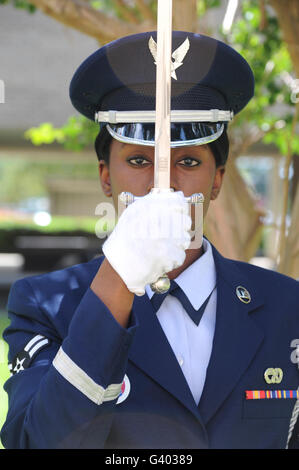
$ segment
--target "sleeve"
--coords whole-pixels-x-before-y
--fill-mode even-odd
[[[31,284],[25,279],[14,283],[10,293],[8,307],[11,323],[4,333],[4,338],[9,346],[9,361],[12,374],[4,386],[9,398],[9,408],[6,420],[1,431],[1,439],[5,448],[23,449],[54,448],[104,448],[112,423],[114,411],[126,370],[129,349],[137,326],[136,319],[132,313],[128,330],[121,327],[101,300],[88,288],[73,315],[69,312],[70,321],[65,339],[61,341],[57,331],[39,306]]]

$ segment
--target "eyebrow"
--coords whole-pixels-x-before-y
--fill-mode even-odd
[[[121,143],[121,145],[120,150],[124,149],[123,148],[128,146],[133,147],[137,147],[143,149],[152,149],[150,148],[154,149],[155,148],[151,146],[141,145],[136,143],[132,144],[126,143]]]

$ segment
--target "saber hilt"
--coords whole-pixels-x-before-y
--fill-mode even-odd
[[[128,192],[122,192],[119,197],[121,202],[122,202],[126,207],[132,203],[136,200],[144,196],[134,196],[132,193]],[[185,201],[190,204],[199,204],[204,202],[204,197],[202,193],[195,193],[190,196],[186,197],[185,196]],[[159,188],[154,188],[150,191],[153,192],[159,192]]]
[[[165,293],[169,290],[170,286],[170,281],[166,273],[160,277],[154,283],[150,284],[151,289],[156,293],[160,293],[161,294]],[[119,199],[126,207],[132,203],[136,200],[141,198],[143,196],[135,196],[129,192],[123,192],[119,195]],[[203,204],[204,200],[204,197],[202,193],[195,193],[190,196],[185,197],[185,201],[191,205],[196,205]],[[159,188],[153,188],[150,192],[159,192]],[[169,191],[173,191],[171,188]]]

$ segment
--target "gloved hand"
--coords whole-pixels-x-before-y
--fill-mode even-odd
[[[121,215],[115,228],[102,247],[105,256],[113,268],[120,276],[130,291],[139,296],[144,295],[146,285],[157,281],[160,276],[182,265],[186,256],[185,251],[190,245],[191,237],[188,231],[191,229],[191,219],[188,206],[181,191],[176,192],[164,191],[160,193],[151,193],[141,198],[137,199],[125,209]]]

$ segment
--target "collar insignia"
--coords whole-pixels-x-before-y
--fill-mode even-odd
[[[247,289],[241,286],[238,286],[236,289],[236,293],[239,300],[246,304],[251,302],[251,298],[250,294],[247,290]]]

